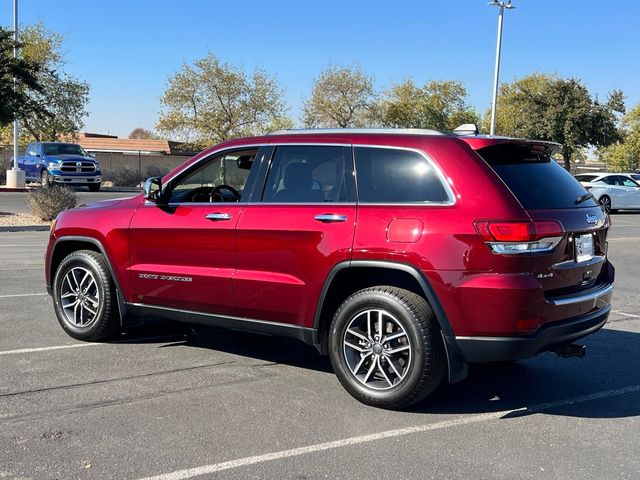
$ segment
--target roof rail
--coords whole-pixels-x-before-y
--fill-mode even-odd
[[[269,132],[267,135],[285,135],[308,134],[398,134],[429,135],[446,135],[446,133],[437,130],[406,128],[311,128],[307,129],[288,129]]]

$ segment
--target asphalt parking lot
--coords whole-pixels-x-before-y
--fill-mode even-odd
[[[410,411],[392,412],[367,407],[354,400],[343,390],[326,360],[312,348],[293,341],[227,331],[207,330],[195,333],[187,326],[153,322],[110,343],[80,343],[65,335],[57,323],[43,280],[43,254],[48,232],[0,233],[0,478],[40,479],[153,478],[172,480],[186,478],[282,478],[293,479],[452,478],[496,479],[533,478],[640,478],[640,255],[640,214],[614,214],[609,251],[618,273],[613,311],[606,328],[584,340],[589,349],[585,359],[560,359],[550,352],[512,366],[472,367],[468,380],[445,388]]]

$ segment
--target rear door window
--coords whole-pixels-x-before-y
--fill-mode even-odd
[[[597,178],[597,175],[589,175],[582,174],[580,175],[576,175],[576,179],[581,182],[590,182]]]
[[[263,203],[351,203],[355,201],[352,170],[352,161],[349,155],[349,148],[341,146],[329,146],[286,145],[277,147],[271,163],[263,196]]]
[[[436,168],[426,157],[415,151],[398,149],[371,147],[355,147],[355,158],[358,192],[358,202],[363,203],[383,203],[398,204],[411,203],[415,204],[428,203],[453,203],[453,199],[446,188],[440,175]]]
[[[576,200],[587,193],[586,189],[568,172],[547,154],[533,151],[528,144],[501,144],[479,149],[477,152],[491,167],[511,191],[525,209],[560,209],[598,206],[594,199],[588,199],[576,205]]]

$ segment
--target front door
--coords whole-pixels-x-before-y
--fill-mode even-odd
[[[231,279],[235,268],[235,245],[234,232],[240,215],[246,204],[241,197],[256,153],[256,148],[215,154],[198,163],[172,180],[163,190],[164,201],[156,203],[147,202],[136,210],[130,226],[130,273],[138,303],[155,306],[174,308],[225,315],[234,315],[236,311]]]
[[[234,278],[234,289],[238,303],[238,313],[248,318],[310,327],[317,302],[325,280],[334,265],[350,259],[354,233],[356,210],[351,148],[347,146],[307,146],[285,145],[276,147],[271,161],[263,195],[246,205],[237,227],[237,268]]]

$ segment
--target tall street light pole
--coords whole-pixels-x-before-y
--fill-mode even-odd
[[[503,1],[494,0],[488,5],[499,7],[498,28],[495,64],[493,88],[490,129],[490,135],[495,135],[495,125],[497,102],[499,79],[500,60],[501,54],[502,33],[504,12],[505,9],[512,9],[516,8],[512,4],[511,0]]]
[[[24,188],[25,184],[25,173],[19,169],[18,165],[19,143],[19,123],[17,113],[14,118],[14,122],[13,141],[14,145],[13,152],[13,168],[7,171],[6,179],[7,187],[12,188]],[[14,59],[18,58],[18,4],[18,0],[13,0],[14,40],[14,50],[13,48]],[[14,77],[14,88],[18,88],[16,76]]]

